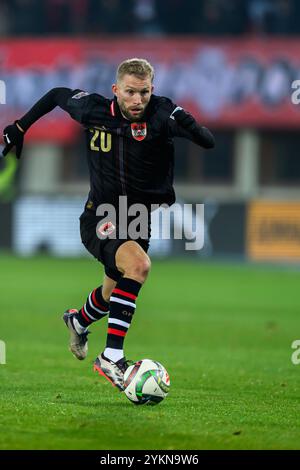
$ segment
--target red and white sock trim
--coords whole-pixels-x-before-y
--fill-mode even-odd
[[[128,329],[130,327],[130,323],[128,323],[124,321],[114,318],[110,318],[108,322],[110,326],[112,324],[122,326]]]
[[[88,299],[90,307],[97,312],[103,315],[105,315],[110,311],[108,310],[102,310],[105,308],[98,303],[94,301],[97,300],[93,296],[94,291],[89,295]],[[99,307],[101,307],[102,308],[96,308]],[[97,305],[97,307],[96,306],[94,305]]]
[[[125,300],[121,299],[117,297],[111,296],[110,298],[110,302],[116,302],[121,304],[130,306],[135,309],[136,308],[136,304],[131,302],[129,302]]]

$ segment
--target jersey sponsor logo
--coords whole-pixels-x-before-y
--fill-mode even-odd
[[[175,113],[178,111],[183,110],[183,108],[179,106],[177,106],[173,111],[169,117],[173,120],[175,120],[174,112]]]
[[[92,209],[94,205],[93,202],[94,201],[89,200],[86,205],[87,210],[88,209]]]
[[[134,314],[133,313],[125,310],[123,310],[122,313],[122,315],[130,317]]]
[[[146,122],[142,122],[144,123],[131,123],[131,129],[132,135],[134,139],[140,141],[144,140],[147,134],[147,127]]]
[[[79,99],[85,96],[89,95],[89,93],[87,92],[81,91],[83,92],[80,92],[76,94],[73,96],[71,97],[74,99]]]
[[[10,144],[11,142],[9,138],[8,133],[3,135],[4,137],[5,143]]]

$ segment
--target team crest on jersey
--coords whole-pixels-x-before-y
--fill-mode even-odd
[[[146,138],[147,132],[147,127],[146,122],[141,122],[143,123],[132,123],[131,125],[131,129],[132,135],[135,140],[141,141]]]

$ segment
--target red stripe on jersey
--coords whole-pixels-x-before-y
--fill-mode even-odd
[[[89,322],[90,323],[93,321],[88,317],[87,316],[85,313],[83,308],[82,307],[81,312],[82,316],[86,319],[85,320]]]
[[[138,297],[134,295],[117,288],[113,290],[113,293],[119,294],[123,296],[127,297],[134,300]]]
[[[116,117],[115,116],[114,103],[114,102],[113,100],[111,103],[110,109],[112,116]]]
[[[119,330],[111,328],[108,328],[108,334],[112,334],[118,336],[125,337],[127,332],[126,332]]]
[[[99,304],[97,300],[96,299],[95,292],[96,288],[92,293],[91,297],[92,299],[93,304],[97,307],[98,307],[103,311],[108,311],[108,308],[103,306],[104,305]]]

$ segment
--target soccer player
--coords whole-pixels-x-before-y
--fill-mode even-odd
[[[172,204],[176,201],[173,186],[173,160],[174,152],[173,137],[178,136],[188,139],[205,148],[214,148],[214,138],[208,129],[198,124],[193,116],[167,98],[153,95],[154,68],[147,60],[134,58],[123,61],[117,68],[116,83],[112,85],[113,99],[109,99],[95,93],[91,94],[78,89],[54,88],[44,96],[21,118],[4,129],[4,139],[6,146],[3,151],[3,157],[15,146],[17,159],[21,156],[24,134],[38,119],[58,106],[64,110],[84,127],[86,135],[87,155],[90,177],[90,191],[80,221],[80,227],[82,242],[90,253],[104,265],[105,274],[103,284],[92,291],[81,309],[69,309],[62,315],[70,333],[70,350],[80,361],[87,356],[88,326],[108,315],[108,325],[106,347],[94,362],[94,368],[120,390],[124,390],[123,375],[128,365],[124,353],[123,344],[134,315],[137,298],[150,270],[150,260],[147,254],[150,236],[150,216],[147,220],[147,237],[132,238],[128,229],[130,217],[126,223],[124,237],[124,226],[118,223],[118,219],[101,224],[101,218],[95,213],[101,204],[111,204],[119,216],[119,196],[126,196],[128,207],[136,203],[142,203],[150,210],[152,204]]]

